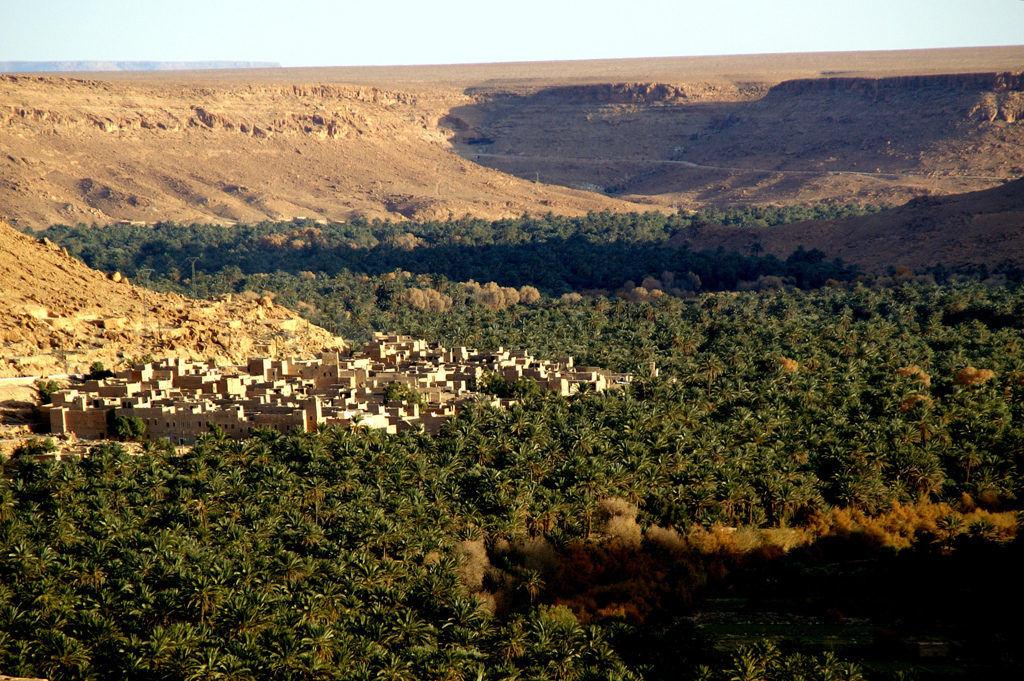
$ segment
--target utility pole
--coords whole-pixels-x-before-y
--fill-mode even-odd
[[[193,257],[187,259],[191,261],[191,279],[190,279],[192,291],[192,296],[193,300],[196,298],[195,293],[196,279],[195,264],[199,257]]]
[[[138,275],[142,278],[143,282],[142,287],[142,297],[144,310],[145,328],[147,331],[149,327],[148,320],[148,309],[146,293],[148,288],[149,278],[153,271],[153,269],[145,268],[137,271]]]
[[[60,358],[62,364],[66,375],[69,374],[68,353],[64,346],[62,341],[57,350],[52,353]]]

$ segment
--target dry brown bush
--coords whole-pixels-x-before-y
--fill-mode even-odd
[[[661,547],[666,550],[673,552],[681,553],[688,547],[685,538],[674,528],[665,528],[655,525],[651,525],[647,530],[645,534],[645,539],[649,542]]]
[[[931,381],[930,376],[922,369],[916,365],[904,367],[897,370],[898,375],[907,378],[914,378],[926,387],[930,387]]]
[[[621,289],[616,294],[615,296],[634,303],[653,302],[665,295],[665,291],[661,290],[660,288],[650,289],[644,286],[636,286],[630,281]]]
[[[641,543],[642,535],[641,529],[634,517],[618,515],[608,519],[604,525],[603,532],[610,542],[626,547],[639,547]]]
[[[281,248],[289,239],[288,235],[278,234],[261,237],[258,242],[259,246],[265,248]]]
[[[738,291],[763,291],[780,290],[784,288],[787,282],[778,276],[760,275],[756,281],[739,281],[736,287]]]
[[[531,286],[525,285],[519,289],[520,301],[522,303],[533,303],[537,302],[541,299],[541,295],[538,289]]]
[[[994,377],[993,371],[985,369],[978,369],[972,366],[968,366],[956,373],[954,377],[954,385],[961,385],[965,386],[976,385],[986,382]]]
[[[689,272],[679,280],[679,287],[673,286],[676,282],[675,275],[670,272],[663,272],[660,279],[650,276],[644,278],[639,287],[631,280],[627,281],[615,294],[616,297],[635,303],[654,302],[667,295],[679,298],[691,298],[695,294],[692,292],[700,288],[700,280],[698,276]]]
[[[685,606],[693,594],[708,583],[722,580],[744,564],[774,559],[788,552],[820,544],[820,551],[842,550],[848,539],[858,550],[877,551],[906,548],[919,541],[939,541],[947,549],[955,535],[979,523],[993,528],[995,540],[1006,541],[1016,534],[1016,514],[926,502],[910,505],[895,503],[874,516],[854,509],[823,510],[806,518],[803,526],[784,528],[729,527],[716,524],[708,528],[697,525],[687,528],[648,526],[643,542],[639,541],[635,507],[622,498],[600,500],[597,513],[605,520],[603,536],[598,540],[569,544],[556,551],[544,540],[530,540],[537,548],[528,552],[545,556],[543,563],[525,561],[527,569],[543,572],[547,599],[570,608],[582,623],[594,618],[621,617],[640,621],[660,607]],[[950,523],[952,517],[961,522]]]
[[[418,288],[410,288],[405,291],[402,298],[404,302],[417,309],[439,312],[443,312],[451,307],[452,303],[452,299],[448,296],[444,295],[433,289],[427,288],[422,289]]]
[[[648,276],[643,279],[640,286],[650,291],[659,290],[663,290],[663,286],[661,281],[653,277]]]
[[[459,569],[459,574],[462,582],[470,592],[477,592],[482,589],[484,576],[491,567],[484,541],[482,539],[473,541],[464,541],[457,546],[456,551],[463,559]]]
[[[901,413],[905,414],[913,408],[917,403],[922,402],[929,403],[930,399],[922,395],[914,394],[905,399],[901,405],[900,408]]]
[[[785,373],[789,373],[797,371],[799,368],[799,364],[797,361],[784,357],[780,357],[780,369]]]
[[[681,277],[678,283],[679,284],[679,288],[683,290],[696,291],[700,290],[702,283],[699,275],[689,271]]]
[[[390,238],[388,241],[394,248],[407,251],[411,251],[425,242],[411,233],[406,233]]]
[[[549,574],[557,568],[559,563],[558,554],[553,545],[545,537],[535,537],[517,543],[514,547],[514,551],[521,559],[525,568],[539,573],[543,575]]]
[[[605,521],[602,532],[608,540],[614,544],[625,547],[640,547],[642,535],[641,529],[636,520],[638,508],[622,498],[607,498],[601,500],[598,505],[600,514],[605,517]]]
[[[505,308],[505,297],[501,287],[494,282],[490,282],[479,289],[475,297],[480,304],[492,309],[499,310]]]
[[[520,302],[520,291],[510,287],[502,287],[494,281],[481,285],[473,280],[463,283],[464,288],[474,299],[477,303],[494,310],[500,310]]]
[[[635,517],[637,513],[637,508],[625,499],[614,497],[602,499],[598,503],[598,508],[601,514],[606,517],[623,516],[628,516]]]

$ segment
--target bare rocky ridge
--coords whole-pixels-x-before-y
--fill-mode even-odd
[[[340,221],[358,216],[398,219],[458,218],[467,213],[492,218],[541,213],[580,214],[589,211],[688,208],[703,204],[797,202],[826,199],[899,202],[922,194],[946,194],[985,188],[1024,172],[1019,74],[1024,63],[1024,46],[951,50],[747,56],[442,66],[91,73],[87,78],[0,76],[0,215],[17,226],[164,219],[226,223],[299,217]]]
[[[1011,264],[1019,266],[1024,260],[1024,182],[1023,178],[988,190],[948,196],[917,198],[900,207],[880,213],[838,220],[808,222],[756,229],[703,225],[692,227],[673,236],[667,244],[672,247],[689,247],[697,250],[720,247],[747,253],[757,244],[766,252],[784,258],[799,246],[820,249],[830,259],[838,257],[877,273],[901,266],[916,270],[940,264],[950,267]]]
[[[222,363],[244,361],[251,355],[281,354],[310,357],[325,348],[338,348],[343,341],[266,298],[225,297],[214,301],[193,301],[175,294],[161,294],[139,288],[119,276],[109,277],[68,256],[66,251],[47,241],[39,242],[0,222],[0,359],[0,378],[86,372],[92,362],[101,361],[111,370],[127,358],[175,356],[190,359],[216,359]]]

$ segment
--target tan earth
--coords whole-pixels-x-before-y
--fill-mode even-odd
[[[944,50],[684,58],[422,67],[293,69],[89,74],[84,77],[0,76],[0,215],[16,226],[44,227],[53,223],[178,220],[226,223],[267,219],[442,218],[470,214],[488,218],[544,213],[578,214],[593,210],[696,208],[703,205],[786,203],[828,199],[862,202],[900,202],[918,196],[984,189],[1024,173],[1024,98],[1021,83],[1024,47]]]
[[[0,122],[0,214],[18,226],[44,227],[56,223],[107,223],[122,220],[232,223],[296,218],[347,220],[355,217],[409,219],[461,217],[468,213],[489,218],[519,216],[524,212],[582,214],[592,210],[629,210],[637,207],[599,194],[533,183],[481,167],[458,156],[446,139],[450,134],[439,121],[451,108],[471,102],[471,97],[453,91],[423,91],[412,94],[369,87],[331,84],[204,84],[199,74],[194,83],[170,84],[142,79],[126,83],[40,76],[0,76]]]
[[[323,349],[338,348],[342,340],[300,318],[294,312],[274,304],[270,298],[252,299],[225,296],[214,301],[194,301],[175,294],[161,294],[138,287],[117,275],[109,277],[68,256],[64,250],[49,242],[30,238],[0,221],[0,348],[0,378],[85,373],[93,362],[100,361],[110,370],[124,368],[127,362],[149,354],[237,363],[255,355],[311,356]]]
[[[807,222],[766,228],[743,228],[714,225],[696,225],[674,235],[667,245],[701,250],[720,247],[746,253],[759,246],[766,253],[785,258],[799,246],[819,249],[830,259],[841,258],[846,262],[861,265],[866,272],[881,273],[892,267],[906,267],[914,271],[941,264],[951,268],[982,264],[991,267],[1002,265],[1021,266],[1024,262],[1024,182],[1023,178],[992,189],[956,195],[917,198],[900,207],[879,213],[840,220]]]

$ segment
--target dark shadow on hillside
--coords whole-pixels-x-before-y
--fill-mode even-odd
[[[367,249],[350,248],[252,251],[211,246],[198,253],[204,270],[212,274],[236,267],[242,275],[284,270],[295,275],[305,270],[335,275],[345,270],[376,276],[402,270],[417,274],[441,275],[451,281],[494,281],[503,286],[534,286],[551,295],[588,290],[615,290],[631,279],[638,285],[645,276],[657,277],[664,272],[696,274],[702,283],[701,290],[734,289],[741,281],[754,281],[761,277],[788,278],[787,283],[806,288],[820,287],[828,280],[851,281],[859,271],[838,262],[827,262],[821,252],[799,250],[783,261],[772,256],[758,257],[722,250],[698,252],[664,247],[657,243],[593,243],[582,236],[516,245],[486,245],[478,246],[440,245],[409,250],[382,245]],[[147,259],[140,265],[166,271],[184,261],[185,255],[170,251]]]
[[[569,606],[582,622],[623,620],[654,632],[685,616],[700,627],[676,627],[677,642],[690,658],[707,652],[711,644],[730,649],[748,640],[771,639],[782,648],[807,653],[838,652],[842,658],[880,666],[915,667],[933,679],[968,672],[976,678],[1015,678],[1024,668],[1014,622],[1024,602],[1019,575],[1024,565],[1024,543],[1020,539],[1006,544],[964,535],[945,548],[935,537],[922,536],[913,548],[896,551],[883,545],[878,537],[856,531],[846,536],[831,535],[785,554],[766,546],[747,552],[731,550],[677,552],[649,542],[634,546],[590,543],[567,546],[558,552],[558,567],[550,573],[538,603]]]
[[[891,183],[904,173],[925,175],[936,168],[925,167],[924,153],[929,165],[965,170],[967,162],[955,145],[985,134],[1020,136],[1019,126],[1005,126],[995,92],[1019,88],[1019,78],[1009,84],[989,73],[886,79],[833,78],[782,82],[759,98],[737,92],[742,101],[714,101],[714,92],[693,92],[695,86],[659,84],[610,84],[547,88],[531,94],[466,92],[481,96],[477,103],[453,109],[447,119],[460,154],[480,164],[533,180],[538,172],[544,182],[617,193],[651,195],[675,191],[697,192],[698,201],[717,202],[723,189],[772,184],[777,191],[792,190],[827,177],[833,172],[863,173],[848,180],[876,179]],[[649,162],[653,160],[684,162],[707,167]]]

